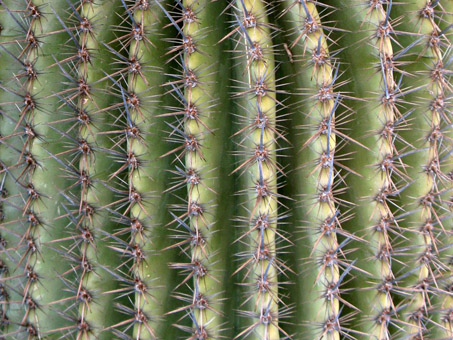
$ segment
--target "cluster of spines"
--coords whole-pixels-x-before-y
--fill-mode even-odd
[[[222,156],[214,150],[220,142],[214,131],[222,135],[223,126],[218,124],[224,118],[216,117],[219,113],[219,84],[216,80],[218,73],[216,69],[220,48],[213,39],[222,28],[222,23],[218,22],[217,32],[211,32],[213,19],[220,14],[220,5],[207,0],[200,1],[186,0],[177,2],[171,11],[165,11],[171,23],[178,30],[178,37],[170,40],[173,44],[168,52],[169,61],[174,61],[178,66],[178,73],[171,75],[171,80],[166,85],[180,106],[167,108],[170,110],[161,116],[174,116],[177,120],[169,126],[171,130],[168,141],[177,145],[163,156],[174,155],[176,182],[169,190],[185,187],[188,191],[183,197],[184,203],[172,206],[173,224],[177,226],[175,238],[180,241],[172,247],[179,247],[190,262],[171,263],[171,268],[178,269],[183,276],[183,280],[176,288],[175,297],[180,300],[179,307],[169,313],[184,313],[183,318],[188,318],[192,323],[191,328],[179,323],[175,326],[190,334],[190,339],[217,339],[223,332],[222,299],[224,280],[219,264],[226,260],[221,257],[225,248],[218,246],[222,231],[220,229],[218,198],[220,185],[218,181],[220,163]],[[189,286],[190,294],[179,292],[182,286]]]
[[[307,108],[309,112],[297,112],[293,114],[304,114],[304,136],[308,135],[297,155],[297,163],[306,170],[300,175],[305,178],[297,192],[304,197],[303,208],[305,212],[304,229],[307,236],[304,240],[311,246],[310,256],[315,263],[314,267],[317,271],[313,284],[320,303],[319,308],[311,317],[305,316],[314,324],[308,325],[310,336],[320,339],[335,339],[350,332],[341,321],[349,319],[348,315],[341,315],[345,299],[341,298],[342,284],[346,276],[355,267],[345,256],[344,246],[352,239],[358,239],[342,229],[340,221],[347,219],[347,202],[337,197],[344,191],[337,186],[345,181],[339,171],[355,172],[340,163],[344,156],[338,155],[341,143],[351,142],[358,143],[339,130],[342,122],[348,117],[350,109],[341,103],[343,95],[337,90],[342,83],[338,81],[340,64],[329,52],[329,28],[322,24],[316,5],[324,6],[315,2],[287,0],[282,2],[283,9],[281,17],[289,22],[291,43],[285,47],[298,71],[296,77],[302,78],[299,82],[306,85],[301,94],[307,97],[300,106]],[[346,112],[345,117],[339,117],[339,108],[344,108]],[[337,235],[341,235],[345,240],[339,245]],[[350,304],[346,302],[347,307],[355,308]],[[340,210],[342,207],[344,211],[344,217]]]
[[[236,134],[240,163],[233,172],[243,176],[242,190],[238,193],[244,196],[243,210],[247,213],[239,219],[244,230],[238,239],[243,245],[244,251],[239,254],[240,264],[234,275],[241,274],[241,285],[247,288],[239,315],[246,318],[244,329],[234,338],[272,340],[291,337],[284,330],[279,323],[286,315],[289,309],[283,305],[279,291],[280,286],[278,276],[284,277],[289,269],[277,254],[285,247],[280,243],[288,241],[279,230],[279,223],[283,215],[279,215],[278,209],[286,207],[281,202],[283,197],[278,192],[278,178],[286,175],[277,160],[277,153],[282,150],[281,142],[286,140],[277,124],[277,113],[284,105],[276,98],[279,91],[276,85],[276,69],[274,59],[274,49],[272,41],[273,27],[267,19],[271,8],[266,1],[256,0],[239,0],[231,3],[233,10],[233,33],[237,34],[234,52],[239,60],[237,74],[241,77],[235,81],[239,90],[234,94],[240,102],[238,117],[239,130]]]
[[[451,131],[452,117],[448,107],[451,94],[450,76],[451,58],[451,42],[448,38],[451,25],[441,29],[442,20],[449,20],[442,17],[445,12],[442,1],[421,1],[410,5],[409,11],[415,18],[410,28],[414,35],[412,47],[420,47],[415,53],[417,60],[425,61],[415,71],[415,79],[420,83],[414,102],[420,107],[411,107],[414,111],[415,121],[422,137],[414,143],[419,155],[411,173],[413,180],[411,195],[403,198],[408,214],[407,221],[410,238],[414,242],[409,246],[412,256],[409,274],[414,277],[408,289],[413,293],[407,300],[405,315],[409,339],[434,338],[449,338],[453,337],[452,271],[451,262],[452,222],[451,196],[452,184],[451,170],[452,166],[452,144]]]

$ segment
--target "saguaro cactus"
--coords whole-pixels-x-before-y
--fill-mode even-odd
[[[451,0],[395,2],[391,0],[318,1],[314,0],[0,0],[0,339],[26,339],[248,339],[265,340],[298,339],[338,340],[343,339],[453,339],[453,140],[451,106],[452,28],[453,5]]]

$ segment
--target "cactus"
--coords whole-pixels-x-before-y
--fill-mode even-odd
[[[314,0],[23,0],[0,0],[0,339],[254,339],[259,340],[306,339],[330,340],[349,339],[453,339],[453,140],[451,106],[451,69],[453,62],[451,40],[453,4],[450,0],[395,2],[391,0],[318,1]]]

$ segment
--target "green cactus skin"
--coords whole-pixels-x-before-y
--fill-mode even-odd
[[[8,340],[168,339],[353,340],[444,340],[453,338],[453,140],[451,106],[452,26],[453,1],[329,0],[234,0],[0,0],[0,338]]]

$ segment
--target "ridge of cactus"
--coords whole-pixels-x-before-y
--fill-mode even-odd
[[[172,276],[167,267],[167,262],[173,255],[166,257],[159,256],[166,243],[167,232],[157,227],[169,220],[168,214],[162,213],[168,203],[162,195],[166,189],[165,185],[168,175],[164,170],[168,164],[165,160],[159,159],[160,155],[168,150],[165,144],[157,146],[164,136],[164,124],[156,119],[164,109],[163,86],[165,73],[163,36],[161,30],[164,25],[164,15],[156,1],[146,1],[132,2],[121,1],[121,8],[118,12],[122,18],[123,25],[117,27],[121,34],[106,45],[118,64],[114,72],[105,76],[113,81],[112,90],[119,101],[120,117],[115,120],[115,129],[109,133],[112,137],[117,150],[112,151],[120,165],[109,178],[121,177],[125,188],[113,211],[122,225],[108,236],[116,245],[112,247],[125,259],[116,269],[110,269],[113,278],[120,282],[120,288],[113,290],[108,294],[118,294],[122,297],[129,297],[127,303],[117,301],[116,308],[128,318],[108,327],[119,338],[149,339],[161,338],[165,328],[164,323],[170,291],[168,283]],[[120,45],[119,51],[115,49],[115,43]]]
[[[289,240],[278,230],[281,219],[278,209],[285,208],[284,199],[278,192],[279,187],[278,178],[286,175],[277,160],[277,155],[284,148],[280,143],[286,139],[278,125],[277,111],[284,105],[276,97],[280,92],[275,75],[276,70],[273,53],[272,35],[275,28],[269,23],[268,16],[272,9],[266,1],[239,0],[230,3],[232,10],[232,30],[223,39],[233,37],[235,47],[234,52],[239,60],[237,67],[234,96],[241,102],[237,116],[239,128],[235,133],[239,163],[232,173],[237,173],[243,178],[238,195],[244,196],[240,213],[241,231],[240,236],[234,241],[241,243],[243,250],[238,254],[239,266],[233,274],[238,276],[243,290],[244,298],[239,307],[238,315],[244,319],[242,328],[233,339],[262,339],[271,340],[291,338],[283,328],[279,322],[287,317],[289,310],[282,302],[279,291],[284,282],[279,282],[278,275],[285,277],[285,272],[292,270],[278,257],[286,245],[281,244]]]
[[[296,181],[294,195],[302,198],[300,204],[294,208],[299,216],[303,217],[301,229],[303,236],[295,242],[301,247],[297,254],[304,258],[300,271],[304,273],[298,283],[300,295],[296,313],[301,320],[301,334],[311,338],[337,339],[351,331],[348,327],[348,320],[352,319],[359,310],[341,296],[344,290],[343,285],[351,271],[359,270],[349,258],[354,256],[344,249],[349,240],[361,240],[342,228],[341,223],[350,218],[351,204],[340,197],[346,189],[338,186],[344,181],[344,172],[357,176],[361,175],[343,164],[348,157],[340,153],[345,143],[354,143],[366,149],[362,144],[343,133],[341,129],[352,114],[351,109],[341,102],[346,95],[340,90],[345,81],[340,81],[340,61],[329,50],[329,45],[334,45],[328,33],[332,28],[323,23],[325,15],[320,15],[316,5],[322,10],[324,4],[305,1],[289,1],[281,1],[281,12],[277,19],[288,31],[284,46],[296,74],[289,80],[295,83],[288,92],[304,97],[290,109],[295,116],[294,121],[300,124],[303,138],[292,136],[291,140],[295,148],[294,161],[297,172],[293,175]],[[346,305],[353,311],[347,313],[341,312]],[[314,296],[318,297],[315,303],[307,304]],[[308,308],[314,312],[300,314]],[[337,234],[344,239],[340,243]]]
[[[229,130],[227,116],[223,113],[229,106],[226,100],[226,92],[221,93],[227,82],[219,80],[220,70],[227,69],[228,63],[221,64],[219,60],[221,48],[224,44],[218,44],[223,30],[222,18],[218,18],[222,10],[222,4],[209,1],[184,0],[177,2],[172,10],[168,11],[161,6],[173,26],[178,30],[178,37],[170,40],[174,43],[167,53],[169,62],[174,61],[177,65],[176,73],[172,73],[170,81],[165,84],[172,96],[176,98],[179,105],[168,109],[161,117],[177,117],[173,124],[168,123],[170,130],[168,141],[176,146],[160,157],[174,156],[173,162],[175,178],[175,184],[168,190],[183,186],[188,192],[182,197],[183,203],[171,206],[173,219],[172,223],[178,243],[171,246],[180,248],[187,258],[180,262],[169,264],[173,268],[179,270],[183,280],[175,288],[174,297],[179,300],[178,307],[168,313],[186,314],[180,319],[189,319],[193,326],[178,323],[174,326],[196,339],[216,339],[226,334],[228,321],[225,317],[225,306],[230,303],[223,298],[227,290],[224,266],[230,261],[226,255],[227,246],[226,242],[230,237],[225,228],[227,224],[225,213],[228,207],[228,198],[225,198],[226,187],[218,179],[225,171],[222,167],[224,157],[221,152],[221,140],[218,136],[225,136]],[[181,286],[189,287],[189,293],[180,291]],[[221,197],[226,201],[222,205],[220,201]]]
[[[144,252],[143,260],[137,256],[134,260],[134,274],[133,279],[136,287],[144,287],[136,291],[135,298],[135,319],[141,321],[134,324],[133,336],[137,339],[157,339],[157,331],[166,310],[158,301],[166,297],[170,290],[157,287],[156,281],[165,279],[162,275],[165,271],[156,266],[167,266],[165,261],[157,262],[155,258],[160,244],[155,237],[155,224],[162,219],[159,215],[159,209],[163,207],[157,204],[157,200],[151,198],[157,192],[161,192],[165,190],[162,183],[156,183],[160,178],[163,183],[163,174],[155,160],[163,151],[152,147],[159,138],[158,133],[148,133],[156,122],[156,112],[162,112],[160,100],[156,97],[163,93],[161,86],[164,82],[162,52],[158,49],[163,47],[159,36],[153,33],[158,31],[160,23],[164,18],[164,14],[155,3],[146,1],[139,4],[135,4],[131,7],[132,21],[132,30],[136,30],[144,36],[131,42],[129,48],[129,60],[138,61],[143,69],[142,73],[131,73],[128,78],[127,96],[128,114],[128,121],[131,129],[137,128],[139,134],[128,137],[128,146],[127,153],[129,169],[128,179],[129,187],[129,195],[138,195],[139,199],[135,200],[130,210],[131,226],[137,223],[138,229],[132,231],[130,244],[137,249]]]
[[[52,127],[68,140],[67,150],[56,154],[57,158],[66,153],[70,160],[64,164],[67,171],[71,171],[72,182],[63,193],[66,199],[64,204],[66,213],[71,221],[67,228],[73,228],[71,239],[75,241],[68,247],[62,249],[68,258],[75,262],[72,269],[58,275],[72,295],[62,300],[72,302],[71,307],[79,311],[76,316],[67,309],[64,314],[71,324],[58,330],[66,337],[74,335],[80,339],[109,339],[110,335],[103,330],[119,317],[119,312],[106,314],[101,312],[106,309],[113,309],[114,297],[105,293],[116,288],[117,282],[110,279],[110,274],[104,267],[115,266],[119,263],[119,258],[105,240],[105,234],[110,232],[117,226],[112,220],[112,214],[107,210],[115,194],[115,183],[108,183],[109,173],[114,171],[115,166],[108,151],[113,142],[103,133],[110,130],[112,118],[110,111],[112,103],[111,97],[103,96],[109,83],[104,78],[104,72],[111,72],[107,66],[101,69],[101,65],[110,63],[111,56],[103,56],[107,50],[102,43],[112,38],[112,33],[105,28],[112,26],[116,17],[105,15],[118,6],[118,1],[110,0],[100,4],[84,1],[73,4],[69,1],[65,1],[69,14],[68,20],[64,20],[55,12],[55,16],[67,38],[67,54],[64,59],[56,61],[53,67],[58,67],[72,86],[68,89],[56,92],[55,95],[60,101],[59,111],[66,111],[72,124],[66,130],[61,130],[57,121],[52,122]],[[61,239],[53,238],[52,243],[58,246],[61,241],[67,241],[68,236]]]
[[[2,304],[1,309],[1,333],[17,334],[16,331],[21,331],[20,324],[23,317],[22,304],[24,291],[27,280],[25,268],[16,266],[25,252],[22,248],[14,249],[15,245],[19,242],[27,227],[27,216],[24,211],[22,197],[26,197],[26,187],[22,185],[17,185],[15,180],[19,175],[21,171],[17,164],[24,147],[23,141],[20,137],[25,129],[11,133],[16,127],[18,120],[16,107],[22,98],[18,97],[22,85],[21,81],[26,74],[26,64],[14,56],[21,54],[20,46],[13,45],[12,40],[24,40],[25,32],[16,29],[16,22],[20,16],[16,12],[24,9],[22,5],[11,2],[3,2],[0,14],[1,29],[0,40],[0,48],[5,52],[0,55],[0,62],[2,66],[0,73],[0,85],[2,90],[0,94],[0,219],[1,228],[0,233],[1,254],[0,259],[0,292]],[[18,74],[17,78],[13,78],[10,74]]]
[[[451,337],[451,299],[448,295],[451,290],[451,268],[447,265],[452,254],[451,249],[452,235],[451,210],[448,206],[452,180],[447,177],[452,165],[451,154],[451,116],[447,108],[447,97],[452,93],[446,77],[451,57],[448,36],[448,26],[441,30],[443,8],[441,2],[415,1],[401,7],[400,10],[410,14],[417,19],[402,24],[402,29],[411,34],[409,41],[413,48],[413,57],[408,58],[410,62],[406,68],[413,76],[405,82],[418,89],[408,99],[407,107],[413,111],[412,115],[414,128],[411,134],[412,144],[418,151],[409,157],[407,162],[410,167],[408,172],[412,179],[412,184],[401,199],[406,211],[405,223],[409,231],[408,236],[410,242],[406,247],[411,254],[406,272],[408,288],[412,294],[407,299],[404,315],[408,324],[407,331],[411,339],[429,337],[434,339]],[[423,64],[414,62],[423,59]]]
[[[11,135],[23,130],[25,138],[24,145],[18,151],[17,161],[9,167],[14,175],[16,168],[21,170],[14,177],[14,181],[24,188],[25,192],[21,197],[22,222],[24,226],[18,228],[20,238],[9,245],[10,251],[18,250],[21,255],[13,272],[22,272],[26,280],[14,289],[21,295],[20,302],[16,301],[22,312],[22,318],[10,320],[14,328],[5,332],[6,336],[16,337],[25,336],[29,337],[46,336],[62,325],[61,311],[66,307],[64,303],[56,305],[51,304],[66,296],[63,283],[55,276],[55,272],[63,272],[68,268],[63,257],[58,257],[55,251],[47,244],[54,237],[61,236],[67,220],[60,218],[59,209],[54,209],[64,201],[59,191],[65,184],[65,179],[58,175],[58,165],[48,153],[55,154],[62,150],[62,145],[53,142],[58,139],[58,135],[47,124],[56,118],[57,99],[52,95],[62,78],[55,69],[47,70],[52,61],[51,52],[57,52],[59,48],[54,48],[64,42],[57,29],[55,21],[49,20],[50,8],[44,1],[30,1],[20,5],[19,10],[14,3],[13,11],[9,9],[9,5],[2,2],[2,9],[12,16],[23,38],[13,41],[19,45],[8,54],[25,68],[14,78],[18,83],[18,91],[13,94],[20,99],[14,104],[19,112],[8,118],[16,122]],[[54,5],[55,10],[63,16],[62,2]],[[47,183],[49,176],[54,178],[51,185]]]

